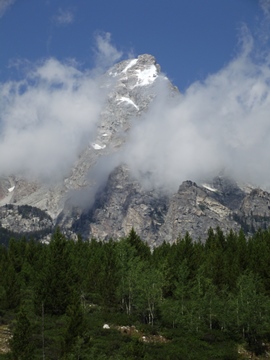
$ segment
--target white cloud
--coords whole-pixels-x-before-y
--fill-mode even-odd
[[[61,7],[58,11],[57,15],[54,16],[53,19],[56,24],[61,25],[68,25],[74,22],[74,13],[69,9],[65,9],[64,11]]]
[[[96,48],[94,49],[97,68],[101,71],[105,70],[111,66],[116,62],[120,60],[123,54],[122,52],[117,50],[111,43],[111,34],[107,32],[108,33],[104,33],[96,35]]]
[[[12,81],[0,84],[0,175],[17,174],[33,177],[39,177],[46,180],[65,175],[69,170],[83,148],[95,139],[96,125],[109,88],[101,87],[101,79],[94,70],[80,70],[75,60],[67,62],[60,62],[52,57],[38,64],[32,64],[28,61],[24,62],[15,62],[15,66],[23,67],[25,77],[20,81]],[[111,55],[113,59],[117,59],[119,53],[110,43],[110,37],[108,33],[105,38],[98,37],[97,41],[98,45],[96,56],[98,60],[97,67],[101,67],[108,63],[107,57]]]
[[[238,179],[262,186],[270,186],[270,172],[269,162],[270,146],[270,68],[269,53],[260,58],[260,62],[254,60],[254,41],[246,31],[242,50],[236,58],[215,74],[210,75],[202,82],[195,82],[182,94],[171,98],[163,82],[155,81],[157,95],[149,110],[141,120],[134,121],[124,149],[110,163],[115,165],[122,161],[126,161],[137,176],[142,176],[152,186],[164,186],[175,191],[181,182],[188,179],[196,181],[208,179],[222,171]],[[96,123],[107,94],[100,90],[99,77],[93,77],[93,71],[82,71],[73,63],[62,63],[54,59],[49,59],[40,64],[31,68],[23,81],[0,84],[0,155],[0,164],[1,174],[18,173],[18,172],[47,179],[68,171],[83,147],[95,138]],[[111,64],[109,60],[118,61],[122,54],[110,44],[110,34],[98,35],[96,55],[99,69]],[[101,179],[109,168],[107,162],[102,160],[96,167],[94,171],[96,178]]]
[[[270,16],[270,1],[268,0],[259,0],[259,3],[265,15],[268,17]]]
[[[105,94],[101,94],[98,79],[91,78],[88,73],[82,72],[71,65],[62,63],[54,59],[48,59],[42,64],[32,69],[24,80],[19,82],[10,82],[0,85],[0,125],[1,129],[0,146],[0,164],[1,174],[20,173],[29,176],[36,176],[45,179],[55,178],[68,170],[77,157],[83,146],[87,144],[94,134],[96,124]]]
[[[0,18],[1,18],[10,6],[15,3],[16,0],[0,0]]]
[[[243,51],[230,63],[218,72],[207,77],[204,82],[197,82],[191,85],[187,91],[173,100],[169,99],[165,88],[159,88],[159,93],[143,121],[135,123],[125,150],[125,160],[138,176],[144,175],[151,186],[164,186],[175,191],[181,182],[188,179],[195,181],[200,181],[217,175],[222,171],[240,180],[251,182],[256,185],[265,186],[270,186],[270,169],[269,165],[270,143],[270,67],[266,56],[264,62],[254,62],[251,50],[247,51],[245,46]]]

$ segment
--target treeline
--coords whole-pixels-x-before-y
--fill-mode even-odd
[[[270,338],[270,230],[264,230],[247,239],[242,230],[238,233],[230,232],[226,237],[218,227],[214,232],[211,228],[205,243],[193,242],[189,234],[172,244],[165,243],[151,251],[148,245],[132,230],[129,236],[118,241],[100,242],[94,239],[84,242],[79,236],[77,241],[67,239],[58,229],[47,246],[34,240],[10,239],[8,247],[0,246],[0,322],[9,325],[14,336],[10,341],[11,353],[0,355],[0,359],[120,359],[238,359],[237,345],[241,344],[255,354],[263,354],[267,349],[267,344]],[[121,334],[117,326],[134,325],[136,330],[132,336]],[[163,335],[163,341],[143,341],[157,334]],[[105,323],[109,324],[110,329],[102,329]]]

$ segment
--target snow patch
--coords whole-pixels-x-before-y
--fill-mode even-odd
[[[113,71],[109,72],[109,75],[113,77],[115,77],[119,74],[116,72],[111,72]]]
[[[0,204],[0,206],[3,206],[10,203],[12,199],[13,195],[13,192],[15,188],[15,186],[11,186],[13,187],[8,188],[8,192],[9,192],[5,197],[1,199]]]
[[[128,69],[129,69],[135,65],[136,65],[136,64],[138,60],[139,59],[134,59],[129,62],[129,63],[122,72],[125,73],[126,73]]]
[[[203,187],[212,192],[217,192],[218,190],[214,188],[213,188],[207,184],[202,184]]]
[[[106,148],[106,145],[100,145],[96,143],[92,143],[91,146],[96,150],[100,150]]]
[[[103,137],[107,137],[109,135],[107,133],[103,133],[102,135]]]
[[[135,87],[138,86],[143,86],[148,85],[154,82],[157,77],[157,69],[155,65],[151,65],[149,68],[142,70],[137,70],[138,81]]]
[[[117,101],[121,103],[122,102],[126,102],[132,105],[138,110],[139,110],[139,108],[130,98],[126,97],[122,97]]]

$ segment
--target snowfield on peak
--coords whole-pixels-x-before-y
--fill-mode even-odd
[[[138,59],[132,59],[122,72],[125,73],[127,72],[127,70],[136,65],[138,61]]]
[[[150,67],[143,70],[136,70],[138,78],[138,81],[135,87],[138,86],[142,86],[149,85],[155,81],[157,77],[157,69],[155,65],[151,65]]]
[[[158,76],[160,72],[160,66],[156,62],[155,58],[153,56],[146,54],[140,55],[136,58],[130,60],[126,60],[114,66],[109,70],[108,75],[114,77],[118,77],[126,83],[130,78],[136,81],[134,85],[130,87],[133,89],[139,87],[150,85],[155,81]]]

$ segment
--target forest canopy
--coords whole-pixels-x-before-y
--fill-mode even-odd
[[[126,238],[104,242],[93,239],[83,242],[79,235],[77,241],[68,239],[57,228],[49,244],[43,244],[35,240],[18,239],[10,238],[8,246],[0,245],[0,342],[1,338],[1,327],[8,326],[10,332],[9,353],[0,352],[0,359],[168,359],[239,359],[239,346],[255,355],[264,354],[270,341],[270,230],[259,231],[248,239],[243,232],[225,234],[218,228],[209,230],[206,242],[194,242],[188,233],[173,244],[165,243],[151,251],[149,246],[132,230]]]

